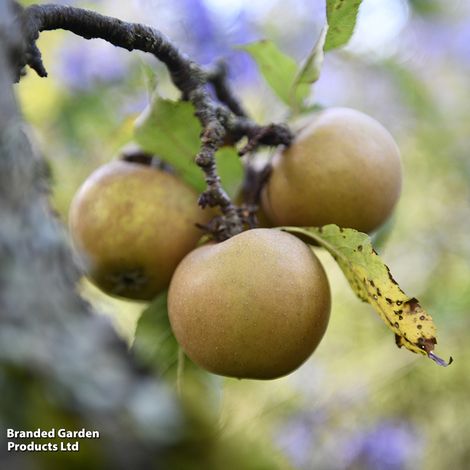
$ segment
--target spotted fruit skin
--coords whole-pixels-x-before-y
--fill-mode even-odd
[[[237,378],[272,379],[288,374],[300,366],[315,350],[326,331],[330,309],[330,289],[325,273],[319,261],[308,246],[292,235],[275,229],[251,229],[221,243],[202,246],[188,254],[179,265],[170,284],[168,301],[169,317],[174,334],[185,352],[193,362],[214,373]]]
[[[363,232],[370,232],[381,226],[391,214],[400,196],[402,179],[400,152],[392,136],[379,122],[361,112],[346,108],[330,108],[314,115],[311,121],[298,134],[289,148],[277,154],[274,159],[272,174],[262,193],[262,207],[275,226],[321,226],[334,223],[342,227],[353,228]]]
[[[69,226],[74,243],[86,257],[89,278],[99,287],[108,294],[136,300],[150,300],[166,288],[177,265],[186,254],[195,247],[202,233],[194,224],[207,222],[208,215],[198,207],[196,193],[176,176],[168,172],[145,165],[123,161],[113,161],[97,169],[83,184],[72,201],[69,214]]]

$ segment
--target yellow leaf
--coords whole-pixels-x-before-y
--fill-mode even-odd
[[[399,347],[403,346],[414,353],[426,355],[440,365],[446,366],[452,362],[452,357],[448,364],[432,352],[437,341],[435,336],[436,330],[432,317],[423,309],[416,298],[407,296],[402,290],[392,276],[389,269],[383,262],[373,248],[369,236],[353,229],[343,229],[333,224],[318,228],[283,227],[282,229],[303,239],[320,245],[329,251],[342,270],[354,291],[360,299],[371,304],[389,328],[394,332],[396,343]]]

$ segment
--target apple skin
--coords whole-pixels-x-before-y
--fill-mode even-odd
[[[346,108],[329,108],[314,115],[309,123],[298,133],[291,146],[276,155],[273,160],[273,172],[262,192],[262,207],[274,226],[321,226],[333,223],[346,228],[353,228],[363,232],[371,232],[383,224],[391,214],[400,196],[402,179],[400,152],[392,136],[379,122],[361,112]]]
[[[85,256],[88,264],[88,277],[105,292],[111,295],[130,299],[148,301],[167,288],[174,270],[183,257],[195,247],[202,233],[194,224],[207,222],[210,217],[210,211],[204,211],[197,206],[197,193],[176,176],[166,171],[142,164],[116,160],[100,167],[84,182],[72,201],[69,213],[69,226],[74,243]]]
[[[168,300],[169,319],[176,338],[189,358],[198,365],[216,374],[238,378],[271,379],[283,376],[298,368],[314,351],[326,331],[331,304],[329,284],[322,266],[309,247],[294,236],[276,229],[251,229],[220,243],[201,246],[187,255],[179,265],[171,281]]]

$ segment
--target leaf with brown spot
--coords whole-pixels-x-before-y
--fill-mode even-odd
[[[334,225],[328,225],[318,228],[283,227],[282,229],[305,240],[309,238],[329,251],[344,273],[354,291],[360,299],[371,304],[388,327],[394,332],[397,345],[402,346],[415,353],[426,355],[440,365],[449,365],[439,358],[432,352],[437,342],[435,336],[436,329],[431,316],[423,309],[416,298],[407,296],[401,289],[393,278],[388,268],[383,262],[373,248],[369,236],[353,229],[344,229]],[[359,244],[364,248],[360,251],[356,249]]]

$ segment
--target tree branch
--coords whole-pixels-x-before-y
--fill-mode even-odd
[[[204,172],[207,188],[199,199],[201,206],[219,206],[224,216],[223,230],[218,233],[218,239],[225,239],[243,231],[243,223],[238,211],[222,187],[217,171],[214,155],[227,138],[230,142],[235,143],[245,136],[249,139],[247,151],[254,151],[258,145],[289,145],[293,136],[285,125],[271,124],[265,127],[256,124],[247,118],[244,111],[227,85],[225,65],[219,64],[211,71],[206,71],[178,50],[167,37],[155,29],[141,24],[129,23],[90,11],[73,7],[56,5],[34,5],[24,9],[21,16],[27,44],[23,60],[17,65],[21,68],[28,64],[41,76],[47,76],[36,41],[41,31],[60,29],[68,30],[87,39],[101,38],[116,46],[130,50],[138,50],[150,53],[166,65],[174,84],[182,92],[182,97],[192,103],[203,128],[201,148],[196,158],[196,162]],[[220,102],[216,102],[205,87],[209,82],[213,85]]]
[[[217,97],[221,102],[226,104],[229,109],[237,116],[242,117],[247,117],[247,114],[241,104],[233,93],[228,83],[228,70],[227,65],[223,60],[219,60],[212,69],[208,69],[206,72],[207,79],[213,86]]]
[[[155,462],[184,436],[186,420],[179,405],[164,384],[142,368],[127,351],[127,347],[104,317],[93,313],[91,308],[75,291],[81,273],[75,264],[63,229],[51,213],[47,200],[48,187],[42,158],[35,154],[24,130],[13,93],[11,68],[8,63],[12,51],[21,49],[11,35],[8,40],[0,33],[0,373],[0,423],[15,429],[33,428],[35,419],[43,419],[49,426],[85,428],[101,432],[99,444],[90,443],[83,455],[92,455],[107,468],[153,468]],[[0,437],[0,467],[5,468],[38,468],[34,453],[8,452],[3,431]],[[14,30],[11,4],[0,1],[0,31]],[[92,468],[84,462],[83,467]]]

